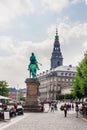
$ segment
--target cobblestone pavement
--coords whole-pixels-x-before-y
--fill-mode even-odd
[[[15,118],[16,119],[11,119],[11,121],[9,121],[6,125],[6,122],[2,123],[3,126],[1,127],[0,125],[0,130],[87,130],[87,121],[82,119],[81,117],[77,118],[76,119],[76,115],[75,112],[71,111],[72,112],[68,112],[68,114],[66,118],[65,119],[63,111],[58,111],[60,110],[53,112],[48,111],[50,112],[40,113],[28,113],[26,114],[25,112],[24,116],[17,117],[17,119]]]

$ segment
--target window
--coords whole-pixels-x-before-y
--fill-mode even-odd
[[[57,63],[58,67],[60,64],[59,60]]]
[[[62,81],[65,81],[64,77],[63,79],[62,77]]]
[[[60,81],[60,78],[58,78],[58,81]]]
[[[71,73],[69,73],[69,76],[71,76]]]
[[[67,73],[64,74],[67,75]]]
[[[63,73],[60,74],[63,75]]]
[[[74,76],[75,76],[74,72],[73,75]]]
[[[70,82],[72,82],[72,79],[70,79]]]
[[[66,79],[66,82],[70,81],[68,80],[70,79]]]

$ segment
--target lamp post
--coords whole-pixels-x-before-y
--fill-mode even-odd
[[[16,98],[17,102],[19,98],[19,91],[18,93],[19,89],[19,84],[17,84],[17,93]]]

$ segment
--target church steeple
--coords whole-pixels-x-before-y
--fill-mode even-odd
[[[63,59],[60,47],[59,39],[58,32],[57,28],[56,27],[56,32],[54,44],[53,50],[51,58],[51,69],[55,68],[59,66],[63,65]]]
[[[56,33],[55,40],[58,40],[58,31],[56,27]]]

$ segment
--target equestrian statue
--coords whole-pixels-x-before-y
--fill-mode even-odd
[[[41,64],[37,62],[36,56],[35,56],[33,52],[30,57],[30,64],[28,65],[28,69],[30,72],[30,78],[36,78],[37,77],[36,73],[37,75],[37,70],[39,70],[38,64],[40,64],[41,66]]]

